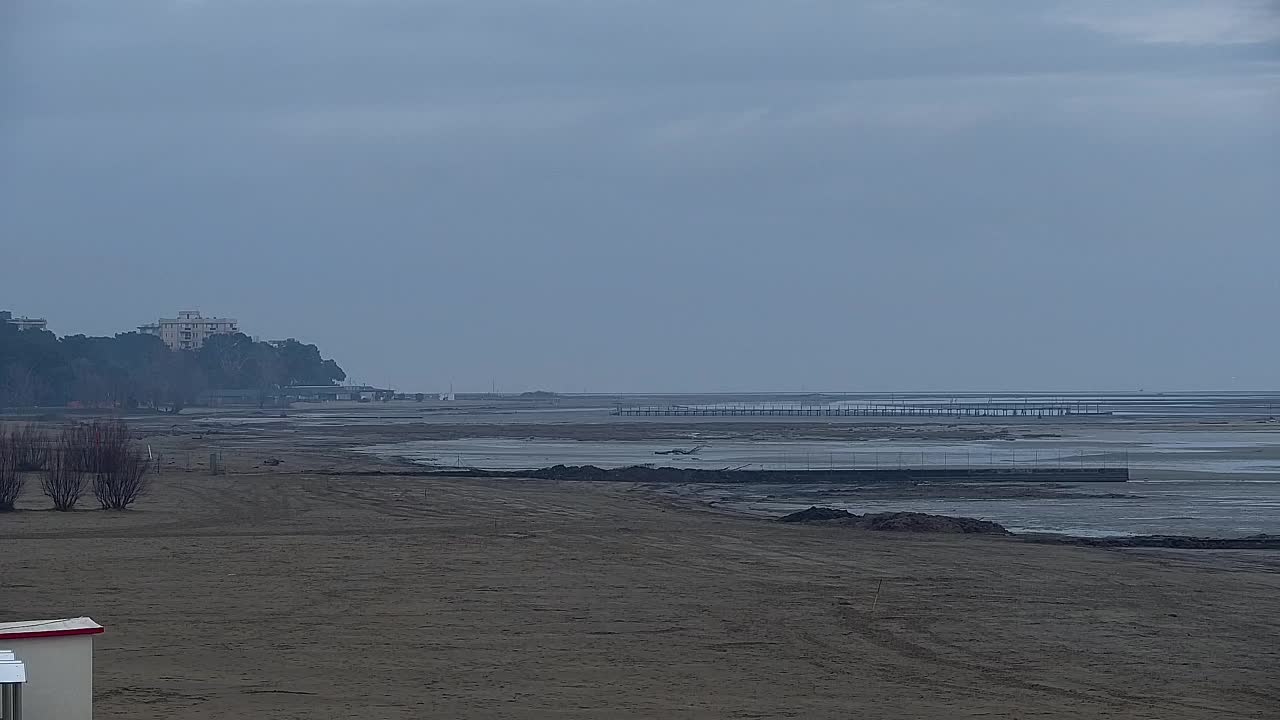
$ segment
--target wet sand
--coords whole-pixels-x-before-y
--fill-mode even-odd
[[[331,436],[283,427],[210,434],[169,429],[146,440],[169,459],[152,495],[130,513],[24,511],[0,518],[0,620],[89,614],[108,628],[98,642],[96,688],[98,718],[329,718],[355,713],[372,718],[508,718],[954,717],[1275,718],[1280,697],[1280,581],[1273,553],[1183,553],[1038,546],[1001,538],[877,535],[823,527],[795,527],[725,513],[636,486],[390,476],[356,477],[346,473],[396,465],[350,454]],[[222,449],[232,474],[210,477],[200,464],[211,448]]]

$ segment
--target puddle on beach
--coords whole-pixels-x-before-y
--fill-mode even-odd
[[[931,467],[1048,467],[1084,465],[1130,466],[1137,480],[1121,484],[1081,484],[1063,496],[1050,498],[868,498],[829,487],[816,497],[812,487],[771,487],[767,498],[748,485],[729,490],[717,485],[704,499],[727,509],[759,515],[781,515],[817,504],[864,512],[910,511],[965,516],[996,521],[1016,532],[1040,532],[1092,536],[1155,534],[1234,536],[1262,533],[1280,534],[1280,435],[1246,433],[1225,439],[1221,433],[1172,441],[1163,437],[1125,444],[1129,452],[1117,452],[1117,442],[1070,438],[1068,448],[1059,441],[1009,441],[961,443],[715,440],[691,455],[658,455],[654,453],[699,446],[694,441],[564,441],[481,438],[445,441],[413,441],[360,448],[362,452],[438,466],[510,470],[529,469],[559,464],[616,467],[640,464],[697,468],[792,469]],[[1154,471],[1183,471],[1207,476],[1187,479]],[[1112,493],[1123,497],[1096,497]],[[1141,475],[1154,472],[1149,481]]]
[[[921,467],[1020,467],[1037,468],[1070,467],[1079,465],[1224,474],[1280,474],[1280,434],[1268,433],[1264,437],[1209,441],[1203,446],[1191,440],[1166,450],[1157,443],[1130,442],[1121,447],[1114,442],[1082,439],[946,443],[903,441],[874,441],[844,442],[824,440],[799,441],[716,440],[702,444],[695,440],[591,441],[491,438],[403,442],[360,448],[364,452],[384,457],[401,458],[429,465],[500,470],[534,469],[558,464],[609,467],[652,464],[662,466],[714,469],[732,468],[777,470]],[[693,454],[664,453],[698,449]]]

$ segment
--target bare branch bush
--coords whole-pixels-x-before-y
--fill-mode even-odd
[[[110,473],[122,459],[130,444],[130,435],[127,425],[121,421],[113,420],[68,425],[63,431],[60,442],[63,449],[71,454],[74,463],[84,472],[95,476]]]
[[[41,480],[41,491],[53,501],[55,509],[63,512],[72,510],[86,491],[86,476],[75,448],[67,444],[65,441],[51,453]]]
[[[19,469],[18,456],[12,440],[12,435],[0,427],[0,512],[14,511],[17,498],[21,495],[25,484],[23,476]]]
[[[73,426],[66,432],[67,444],[74,447],[80,468],[92,478],[92,490],[102,509],[125,510],[149,489],[151,480],[147,472],[151,464],[134,445],[127,425],[119,420]]]
[[[122,451],[120,456],[112,459],[109,465],[110,469],[94,476],[93,488],[94,494],[103,509],[124,510],[149,490],[151,479],[148,473],[150,463],[139,450],[130,448]]]
[[[55,447],[45,459],[45,472],[41,480],[42,491],[54,501],[55,510],[72,510],[89,487],[103,509],[125,510],[149,490],[151,479],[147,473],[152,464],[134,445],[127,424],[117,420],[72,424],[64,428]]]
[[[44,469],[48,461],[51,450],[51,443],[49,435],[33,425],[26,425],[12,432],[9,437],[19,472],[32,472]]]

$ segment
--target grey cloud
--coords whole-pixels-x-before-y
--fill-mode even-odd
[[[1086,0],[1065,6],[1057,16],[1064,20],[1100,32],[1143,43],[1160,44],[1182,44],[1195,46],[1273,44],[1280,40],[1280,4],[1273,0],[1224,0],[1208,3],[1197,0],[1134,0],[1123,3],[1109,3]]]

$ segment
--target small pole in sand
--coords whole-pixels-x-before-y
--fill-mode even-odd
[[[873,601],[873,605],[870,612],[874,613],[878,605],[878,601],[884,583],[884,579],[880,579],[877,588]]]

